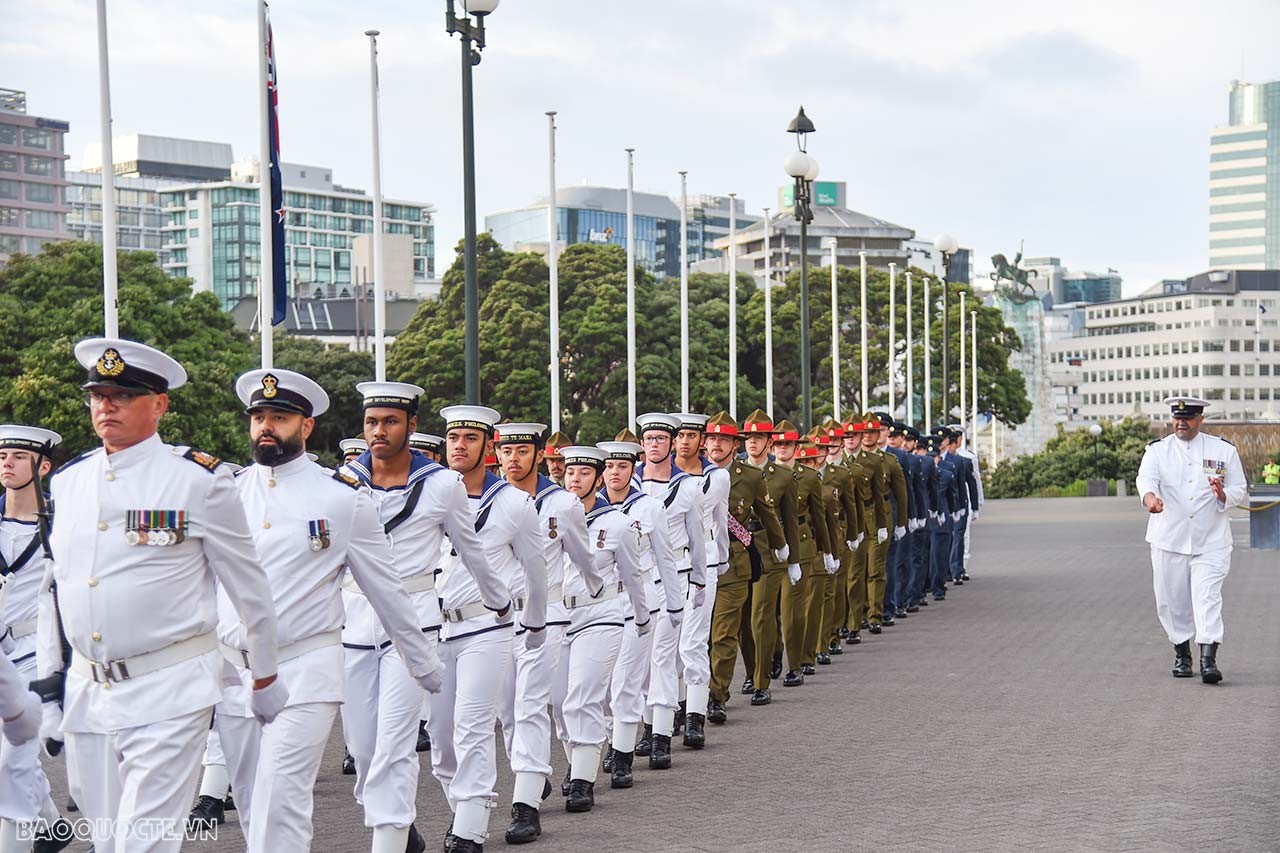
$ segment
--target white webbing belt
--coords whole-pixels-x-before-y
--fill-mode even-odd
[[[341,643],[341,628],[330,631],[321,632],[285,645],[277,650],[277,663],[283,663],[318,649]],[[220,649],[224,658],[234,665],[246,669],[251,669],[248,651],[224,644],[220,644]]]
[[[563,599],[563,603],[566,608],[571,610],[580,607],[601,603],[617,597],[624,588],[622,582],[611,585],[607,585],[599,596],[593,597],[586,595],[575,595],[567,596]]]
[[[104,662],[94,661],[85,657],[77,650],[73,650],[70,671],[99,683],[126,681],[200,656],[218,648],[217,634],[211,631],[154,651],[140,654],[133,657]]]

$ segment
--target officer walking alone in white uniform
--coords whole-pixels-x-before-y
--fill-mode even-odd
[[[1176,651],[1172,676],[1184,678],[1193,676],[1190,643],[1193,638],[1200,648],[1200,672],[1203,684],[1217,684],[1224,678],[1216,663],[1216,654],[1224,634],[1221,591],[1230,567],[1232,540],[1227,511],[1247,496],[1247,482],[1236,448],[1225,439],[1201,432],[1207,401],[1188,397],[1169,397],[1163,402],[1171,406],[1174,433],[1147,445],[1135,484],[1149,515],[1146,540],[1150,543],[1158,617]]]

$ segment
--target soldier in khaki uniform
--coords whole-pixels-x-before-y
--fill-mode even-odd
[[[876,604],[872,613],[872,601],[883,600],[886,548],[891,522],[891,512],[888,502],[888,476],[880,454],[867,449],[867,441],[873,448],[878,441],[880,424],[869,412],[852,426],[857,442],[849,454],[864,467],[870,475],[874,508],[874,526],[870,525],[866,545],[855,560],[854,573],[851,577],[849,628],[851,632],[864,625],[868,625],[872,634],[879,634],[882,630],[881,605]],[[850,449],[850,443],[846,438],[846,449]]]
[[[801,675],[814,675],[819,652],[824,653],[825,662],[830,663],[829,656],[825,656],[826,645],[823,641],[823,615],[827,597],[834,585],[833,577],[839,567],[837,558],[830,552],[842,539],[842,532],[835,513],[834,505],[827,500],[820,470],[826,459],[826,453],[831,441],[826,429],[818,428],[809,435],[818,452],[801,460],[803,466],[818,475],[818,504],[815,510],[828,531],[827,549],[820,549],[814,561],[814,570],[809,578],[809,587],[805,598],[806,618],[801,651],[803,658]]]
[[[713,462],[728,470],[730,477],[727,521],[729,541],[728,567],[720,577],[712,613],[710,639],[710,698],[706,719],[713,723],[724,723],[727,719],[725,704],[729,697],[729,688],[738,651],[743,612],[751,585],[762,573],[763,561],[753,545],[752,527],[761,528],[776,560],[785,561],[789,553],[782,526],[779,521],[760,469],[735,458],[736,443],[739,432],[736,422],[723,411],[708,420],[706,430],[707,453]],[[731,449],[724,447],[726,439],[732,441]]]
[[[867,560],[871,541],[875,535],[876,516],[872,473],[862,461],[846,452],[840,459],[842,465],[850,473],[853,500],[857,505],[857,523],[848,529],[847,554],[848,572],[842,577],[845,583],[843,596],[837,596],[835,619],[836,630],[833,642],[842,637],[847,645],[860,644],[860,622],[852,619],[856,587],[865,592]],[[861,443],[860,434],[853,429],[861,425],[861,420],[844,424],[845,435],[843,442],[847,449],[851,441]]]
[[[794,453],[794,441],[799,437],[792,428],[788,459],[775,461],[770,455],[774,440],[774,428],[768,415],[757,408],[743,423],[740,434],[749,463],[762,470],[768,492],[782,525],[789,552],[788,560],[777,561],[761,537],[755,536],[754,543],[763,562],[761,577],[752,584],[742,637],[743,657],[747,675],[742,692],[751,696],[752,705],[766,705],[771,701],[770,687],[773,654],[779,649],[780,633],[779,609],[781,592],[789,563],[799,572],[798,560],[806,547],[812,549],[812,534],[807,526],[801,530],[796,472],[790,463]],[[758,523],[750,528],[754,534],[763,528]]]
[[[561,450],[565,447],[574,445],[573,440],[562,431],[555,431],[547,438],[543,457],[546,467],[548,477],[559,486],[564,487],[566,465]]]
[[[822,425],[829,440],[826,461],[818,468],[824,484],[824,491],[833,511],[838,532],[834,537],[832,545],[838,568],[823,599],[822,627],[818,637],[817,650],[819,664],[830,663],[830,654],[843,654],[840,631],[845,625],[848,608],[848,578],[852,568],[856,541],[863,526],[862,507],[857,497],[853,476],[845,461],[841,444],[844,433],[843,426],[831,419]]]
[[[787,670],[783,679],[784,686],[798,686],[804,684],[804,667],[806,663],[805,640],[812,596],[812,583],[820,573],[825,573],[820,554],[830,551],[831,531],[822,497],[821,479],[813,467],[823,452],[808,436],[801,436],[790,422],[782,421],[776,434],[774,448],[780,462],[794,461],[799,512],[798,522],[803,535],[807,527],[811,537],[802,541],[803,551],[797,555],[797,563],[788,566],[789,583],[782,586],[781,599],[782,630],[787,662]]]

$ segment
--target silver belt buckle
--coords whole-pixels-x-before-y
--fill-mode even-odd
[[[515,597],[512,602],[512,609],[516,612],[522,612],[526,602],[524,597]]]
[[[461,621],[461,611],[458,609],[442,609],[442,617],[445,622],[455,623]]]
[[[249,657],[247,650],[237,649],[237,654],[241,657],[243,669],[251,669]]]
[[[102,663],[95,661],[91,662],[91,668],[92,678],[95,683],[121,682],[130,678],[126,662],[122,659]]]

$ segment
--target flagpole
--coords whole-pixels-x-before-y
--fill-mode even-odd
[[[831,265],[831,335],[833,394],[832,400],[833,410],[833,418],[837,423],[841,422],[840,407],[840,384],[839,329],[840,321],[838,297],[837,248],[837,241],[835,237],[830,237],[829,242]],[[864,389],[864,404],[865,402],[865,387]]]
[[[869,410],[871,404],[869,398],[868,355],[867,351],[868,343],[867,305],[867,278],[866,251],[859,251],[860,265],[860,312],[861,386],[862,404],[864,412]]]
[[[894,402],[895,342],[896,300],[896,263],[890,262],[889,267],[890,278],[889,295],[889,318],[887,363],[888,385],[888,412],[891,417],[895,415]]]
[[[908,270],[906,274],[906,379],[905,388],[907,423],[914,426],[915,422],[914,416],[915,412],[914,406],[913,339],[912,273]]]
[[[978,360],[977,337],[977,311],[970,311],[970,323],[972,374],[971,399],[971,421],[973,433],[974,450],[976,455],[976,443],[978,408]]]
[[[959,421],[962,431],[965,427],[966,421],[966,408],[965,404],[967,392],[966,371],[966,360],[965,356],[966,348],[965,332],[966,324],[966,312],[965,308],[966,296],[965,292],[961,290],[960,295],[959,328],[959,361],[960,371],[959,394]]]
[[[925,414],[924,426],[926,434],[932,427],[932,400],[931,367],[932,356],[930,336],[931,314],[931,307],[929,299],[929,276],[923,277],[924,342],[923,354],[924,358],[924,384],[923,399]]]
[[[548,205],[548,243],[550,340],[549,344],[551,405],[551,430],[557,433],[560,429],[561,416],[560,393],[560,372],[558,265],[557,251],[558,235],[558,215],[555,165],[556,157],[555,143],[556,139],[555,111],[547,111],[549,136],[549,177],[550,189]]]
[[[103,258],[104,331],[107,338],[119,337],[118,310],[117,238],[115,185],[109,69],[108,37],[105,0],[97,0],[97,16],[100,104],[103,236],[102,248]]]
[[[369,37],[371,85],[373,169],[373,246],[375,351],[375,379],[380,382],[386,381],[386,342],[385,338],[386,316],[385,283],[383,256],[383,212],[379,106],[379,88],[376,39],[379,34],[379,30],[369,30],[364,33]]]
[[[274,283],[273,243],[272,232],[271,167],[272,155],[270,137],[270,97],[268,87],[268,63],[267,4],[261,0],[258,4],[258,71],[259,106],[259,179],[260,233],[259,320],[261,368],[273,367],[272,314],[272,298]]]
[[[765,327],[764,331],[765,341],[766,395],[766,410],[772,419],[773,411],[773,372],[771,291],[773,287],[771,261],[771,248],[770,244],[771,228],[770,208],[765,207],[764,212],[764,221],[765,283],[764,293],[765,309]]]
[[[627,259],[626,282],[626,339],[627,361],[628,423],[630,428],[635,429],[637,415],[636,392],[636,349],[635,264],[634,215],[634,148],[627,148],[626,230],[626,253]]]
[[[681,183],[681,202],[680,221],[681,237],[680,252],[681,262],[680,285],[680,354],[681,376],[681,411],[689,411],[689,344],[688,321],[688,235],[687,212],[687,171],[680,171]]]
[[[729,316],[728,322],[729,342],[729,401],[728,410],[731,418],[736,421],[737,343],[736,336],[737,328],[736,295],[736,193],[729,193],[729,239],[728,252]]]

